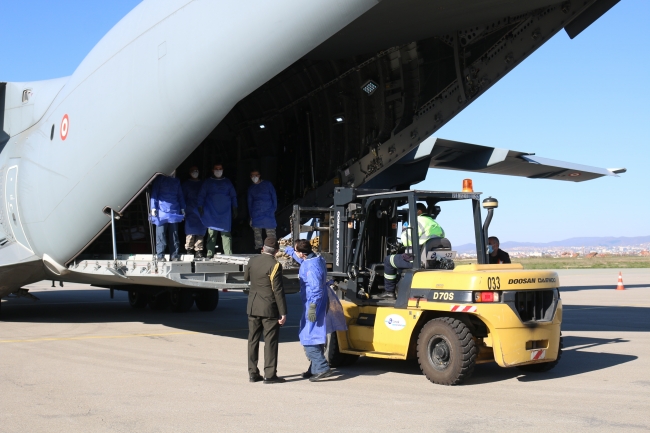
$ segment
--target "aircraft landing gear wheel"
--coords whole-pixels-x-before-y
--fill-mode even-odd
[[[325,355],[330,367],[334,368],[351,365],[357,361],[359,357],[358,355],[354,355],[341,353],[339,349],[337,331],[327,335],[327,344],[325,350]]]
[[[183,289],[172,289],[169,294],[171,309],[175,312],[186,312],[190,310],[194,303],[193,293],[189,290]]]
[[[138,291],[133,290],[129,290],[128,295],[129,305],[130,303],[131,307],[139,309],[147,307],[148,300],[146,294]]]
[[[149,307],[153,310],[159,311],[160,310],[164,310],[168,308],[170,304],[170,297],[169,292],[164,292],[157,295],[148,295],[148,301]]]
[[[417,355],[420,368],[430,382],[443,385],[457,385],[462,383],[471,376],[475,366],[478,351],[471,333],[466,325],[459,320],[448,317],[444,317],[431,320],[423,327],[418,337],[417,348]]]
[[[560,337],[558,355],[556,360],[554,361],[543,363],[524,365],[516,367],[521,371],[529,373],[537,373],[546,372],[556,367],[560,360],[562,355],[563,347],[563,337]]]
[[[204,289],[196,292],[195,301],[197,308],[201,311],[205,312],[209,312],[213,311],[217,308],[219,301],[219,291],[211,289]]]

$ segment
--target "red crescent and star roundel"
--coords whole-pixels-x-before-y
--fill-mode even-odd
[[[65,114],[61,122],[60,129],[60,136],[62,140],[66,140],[67,137],[69,132],[69,119],[68,114]]]

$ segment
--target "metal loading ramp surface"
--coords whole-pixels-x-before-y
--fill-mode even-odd
[[[66,272],[55,279],[67,282],[89,282],[94,285],[108,287],[130,286],[134,285],[194,289],[208,289],[247,290],[250,286],[244,279],[244,272],[249,260],[254,255],[235,255],[229,256],[219,255],[211,260],[194,260],[193,256],[181,256],[180,261],[154,261],[151,255],[118,255],[116,262],[110,256],[97,256],[76,261],[67,268]],[[295,293],[299,291],[298,268],[291,266],[290,262],[282,261],[283,270],[284,293]]]

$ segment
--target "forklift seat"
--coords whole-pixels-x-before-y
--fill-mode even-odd
[[[426,243],[422,246],[421,255],[421,262],[424,269],[429,269],[433,268],[433,265],[436,260],[429,260],[430,252],[435,251],[451,251],[452,247],[450,241],[446,238],[435,237],[426,241]]]

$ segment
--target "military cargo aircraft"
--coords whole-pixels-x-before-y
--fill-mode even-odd
[[[430,167],[580,182],[625,171],[582,166],[543,158],[528,153],[431,138],[434,133],[559,31],[565,30],[573,39],[618,1],[496,0],[243,0],[143,0],[96,45],[71,76],[46,81],[0,83],[0,265],[0,298],[15,292],[27,284],[46,279],[92,283],[106,287],[158,284],[107,266],[100,277],[78,271],[78,260],[111,252],[111,232],[123,254],[151,254],[144,190],[157,175],[177,172],[182,175],[194,164],[207,174],[215,162],[222,163],[243,199],[250,169],[257,168],[276,185],[281,210],[278,216],[281,233],[289,230],[288,216],[294,203],[330,206],[334,186],[381,188],[407,187],[424,179]],[[113,222],[115,231],[106,230]]]

